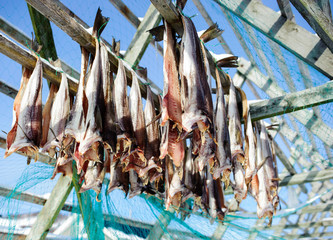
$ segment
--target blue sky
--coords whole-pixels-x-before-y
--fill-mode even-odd
[[[111,42],[113,37],[121,41],[121,49],[126,50],[135,32],[135,28],[117,11],[109,1],[105,0],[93,1],[94,0],[78,1],[73,1],[67,0],[62,2],[85,22],[92,26],[98,6],[102,9],[102,14],[111,18],[101,37]],[[0,16],[29,36],[33,30],[27,7],[26,2],[21,0],[7,1],[2,0],[0,3]],[[57,52],[59,57],[76,70],[80,70],[80,49],[78,44],[56,26],[52,22],[52,26]],[[13,187],[26,167],[26,158],[14,154],[6,159],[1,158],[4,154],[4,150],[0,148],[0,186]],[[235,54],[242,57],[247,58],[238,41],[224,16],[220,12],[220,10],[214,2],[209,0],[203,1],[212,18],[224,31],[223,36]],[[148,67],[148,77],[152,80],[162,89],[163,87],[163,73],[162,69],[163,59],[150,44],[140,63],[144,67]],[[19,88],[21,76],[21,66],[4,55],[0,54],[0,79],[17,89]],[[12,108],[13,100],[3,94],[0,94],[1,109],[0,122],[0,130],[7,132],[10,130],[12,118]],[[184,11],[186,15],[191,16],[199,32],[209,27],[208,26],[197,10],[192,1],[189,1]],[[143,17],[150,3],[149,1],[133,0],[124,1],[131,10],[139,17]],[[38,187],[30,190],[38,193],[43,193],[49,191],[55,183],[55,180],[45,180],[45,187]],[[296,23],[313,33],[314,32],[296,10],[292,7],[295,15]],[[328,80],[315,70],[310,70],[316,86],[324,83]],[[207,45],[208,48],[218,54],[224,52],[222,47],[215,41]],[[250,197],[240,206],[250,210],[255,208],[255,203]],[[286,89],[284,81],[278,74],[278,68],[269,54],[269,59],[275,67],[275,73],[279,78],[279,82],[282,88]],[[278,6],[276,1],[268,0],[263,0],[263,3],[278,12]],[[43,103],[46,99],[48,94],[48,87],[44,80],[43,93]],[[256,99],[245,84],[244,89],[249,99]],[[287,202],[287,189],[285,188],[280,193]],[[326,118],[331,127],[333,124],[332,117],[330,113]],[[332,109],[332,104],[325,107],[321,107],[320,111],[324,113],[327,109]],[[278,137],[277,140],[289,157],[287,149]],[[265,39],[260,33],[256,33],[262,42],[265,47]],[[295,82],[300,84],[298,91],[305,88],[297,78]],[[232,77],[235,71],[232,69],[225,69]],[[284,53],[288,59],[294,59],[286,51]],[[306,139],[305,130],[300,125],[302,133]],[[259,91],[263,98],[267,98],[267,95]],[[321,150],[323,149],[318,139],[316,139]],[[279,169],[282,170],[283,166],[279,163]],[[297,71],[294,76],[297,77]]]

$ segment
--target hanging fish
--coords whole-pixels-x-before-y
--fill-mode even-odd
[[[162,119],[161,126],[165,125],[166,121],[172,120],[174,124],[181,133],[182,130],[182,111],[181,104],[180,89],[178,73],[177,64],[176,66],[177,61],[175,48],[176,40],[169,23],[165,21],[164,38],[164,60],[163,62],[164,80],[163,98],[162,105]],[[174,126],[171,127],[174,128]]]
[[[145,150],[144,154],[148,162],[147,167],[143,169],[139,172],[139,176],[142,177],[150,172],[157,171],[162,175],[162,170],[161,163],[159,159],[160,152],[159,149],[159,141],[160,143],[159,134],[159,130],[158,121],[153,121],[156,117],[156,112],[154,106],[153,97],[152,92],[149,86],[147,86],[147,96],[146,105],[144,110],[145,122],[148,123],[153,122],[146,127],[146,134],[147,138]]]
[[[236,158],[233,158],[232,161],[234,178],[235,182],[234,189],[234,196],[238,203],[239,203],[244,199],[246,198],[247,194],[247,187],[245,181],[245,177],[243,171],[242,165],[238,162]]]
[[[43,73],[42,70],[42,62],[40,58],[38,58],[34,69],[27,83],[26,82],[29,72],[24,71],[20,90],[22,90],[20,94],[17,98],[17,102],[14,101],[14,110],[13,115],[14,117],[12,130],[9,133],[7,140],[7,148],[4,157],[7,157],[14,152],[18,151],[23,153],[30,157],[34,157],[36,161],[38,158],[38,149],[40,144],[42,129],[42,77]],[[15,130],[17,135],[14,136]]]
[[[257,208],[257,212],[258,218],[266,217],[266,216],[270,218],[270,224],[273,214],[273,207],[270,201],[270,196],[268,195],[269,191],[269,180],[267,176],[266,167],[262,167],[258,170],[257,174],[258,178],[258,187]],[[261,139],[261,132],[259,136],[259,129],[261,130],[262,128],[260,122],[257,122],[256,126],[257,130],[257,165],[262,162],[263,158],[263,150],[262,146],[263,142]]]
[[[129,194],[129,198],[131,198],[138,195],[142,193],[143,188],[142,183],[136,172],[132,169],[130,170],[129,171],[129,177],[130,187]]]
[[[179,208],[181,201],[183,186],[181,182],[179,174],[180,174],[180,169],[178,168],[174,168],[170,158],[167,156],[165,159],[165,206],[166,210],[169,210],[170,205],[172,205],[177,208]]]
[[[51,83],[50,85],[49,94],[46,103],[43,108],[42,115],[42,138],[41,140],[40,147],[42,147],[46,144],[48,136],[50,126],[51,116],[51,111],[52,107],[58,88],[56,85]]]
[[[70,110],[70,102],[68,82],[67,78],[65,73],[62,73],[62,78],[60,86],[58,91],[55,97],[52,105],[51,114],[51,119],[49,125],[48,133],[47,137],[47,141],[43,147],[42,152],[48,152],[51,157],[53,157],[57,151],[56,149],[60,150],[62,146],[62,142],[64,134],[65,126]]]
[[[104,149],[103,145],[100,145],[98,150],[99,154],[99,159],[102,161],[93,161],[89,160],[87,168],[84,172],[84,182],[81,187],[79,192],[81,193],[86,191],[90,189],[93,189],[96,193],[97,194],[96,199],[99,202],[98,197],[101,191],[103,182],[105,176],[104,161],[103,162],[104,156]]]
[[[239,111],[238,111],[236,95],[236,90],[234,85],[231,79],[230,80],[229,102],[228,112],[229,120],[230,147],[231,149],[232,159],[236,159],[239,163],[244,164],[245,161],[243,149],[242,150],[243,145],[242,130]]]
[[[112,100],[112,95],[113,75],[110,71],[110,65],[107,48],[105,44],[101,42],[101,67],[102,71],[101,72],[102,90],[103,94],[101,94],[100,104],[99,105],[101,110],[102,116],[102,125],[103,127],[102,136],[104,147],[110,152],[116,153],[117,138],[115,120],[114,110]]]
[[[67,176],[72,177],[73,171],[73,159],[72,157],[68,157],[64,152],[60,152],[60,156],[57,158],[56,165],[53,172],[51,179],[54,179],[57,173],[61,173],[64,175],[62,176]]]
[[[139,82],[135,72],[133,70],[132,73],[132,83],[131,90],[129,96],[129,104],[131,119],[132,121],[133,131],[136,143],[135,150],[134,150],[136,154],[139,158],[134,160],[141,161],[141,163],[137,163],[135,164],[142,165],[146,165],[146,160],[144,156],[144,152],[146,145],[146,135],[145,122],[141,97]]]
[[[267,175],[268,182],[269,196],[274,207],[274,211],[275,211],[279,204],[279,198],[277,194],[279,177],[278,179],[277,166],[275,156],[275,154],[273,154],[272,149],[274,152],[274,146],[270,142],[266,128],[264,123],[261,119],[260,123],[261,127],[260,137],[262,146],[262,153],[263,161],[265,161],[264,165],[261,167],[266,169],[265,170]]]
[[[116,161],[114,161],[114,154],[113,154],[108,157],[112,158],[110,160],[110,182],[108,188],[108,194],[115,189],[119,189],[124,191],[125,193],[125,195],[127,195],[129,191],[129,174],[128,172],[124,172],[122,171],[122,167],[119,159],[116,159]]]
[[[191,145],[187,148],[183,167],[183,180],[185,188],[183,192],[183,201],[185,201],[193,196],[194,188],[195,188],[194,177],[194,164],[192,156],[192,144],[189,144]]]
[[[87,115],[88,103],[84,88],[85,88],[86,76],[88,66],[89,56],[89,52],[85,48],[81,47],[81,70],[79,83],[78,90],[76,96],[75,101],[71,110],[68,121],[65,127],[65,135],[63,140],[63,144],[64,151],[68,154],[72,154],[72,151],[67,151],[70,149],[70,145],[74,145],[73,157],[77,163],[77,170],[78,174],[80,174],[84,161],[83,157],[79,155],[78,149],[79,151],[79,146],[83,138],[84,134],[84,128],[85,120]]]
[[[194,24],[188,17],[181,15],[184,28],[184,32],[181,44],[179,73],[181,77],[181,99],[183,112],[182,117],[182,122],[183,128],[186,132],[190,132],[197,126],[201,132],[205,132],[211,126],[212,119],[209,119],[207,106],[205,92],[207,92],[207,85],[208,87],[207,77],[205,72],[204,61],[202,57],[199,40]]]
[[[229,132],[227,122],[227,116],[225,103],[224,98],[224,94],[220,78],[218,73],[218,69],[216,69],[217,83],[217,95],[215,112],[214,116],[214,120],[216,132],[216,138],[217,146],[215,155],[217,160],[217,166],[214,167],[213,172],[214,180],[220,177],[221,173],[223,173],[222,180],[225,184],[226,189],[229,185],[229,178],[231,171],[231,160],[230,139]]]
[[[125,70],[123,63],[120,58],[118,61],[118,68],[117,75],[114,82],[114,88],[113,90],[115,114],[116,122],[118,127],[117,138],[117,155],[123,155],[124,151],[129,151],[132,144],[133,130],[130,113],[128,100],[127,95],[127,82]]]
[[[245,138],[245,159],[246,163],[245,174],[245,181],[248,185],[253,178],[257,171],[257,167],[256,160],[257,156],[256,155],[256,138],[253,131],[253,127],[252,125],[250,112],[248,107],[247,115],[244,119],[245,122],[246,120],[245,129],[245,133],[246,131]]]

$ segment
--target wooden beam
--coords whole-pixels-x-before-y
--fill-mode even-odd
[[[151,4],[148,9],[143,19],[138,27],[136,32],[124,56],[125,61],[126,61],[134,68],[138,65],[149,43],[152,38],[152,35],[147,31],[155,27],[159,24],[161,20],[161,16],[154,6],[154,5]]]
[[[154,225],[146,239],[149,240],[161,239],[165,232],[168,226],[172,219],[172,214],[174,214],[174,210],[172,209],[169,210],[171,211],[163,211],[160,215],[156,221]]]
[[[299,234],[288,234],[281,236],[285,239],[295,239],[308,238],[313,239],[317,238],[322,239],[324,238],[333,236],[333,232],[323,232],[319,233],[315,233],[309,234],[311,233]]]
[[[95,45],[96,45],[94,37],[89,33],[88,29],[88,25],[81,20],[70,10],[58,0],[27,0],[28,3],[50,20],[71,37],[71,38],[89,51],[93,53],[95,52]],[[117,72],[118,63],[118,59],[115,54],[110,51],[111,45],[102,38],[101,37],[101,41],[105,43],[108,47],[108,53],[110,62],[111,72]],[[127,79],[127,83],[130,87],[132,82],[132,77],[131,68],[125,64],[125,68]],[[141,81],[140,87],[141,93],[143,98],[146,98],[146,87],[139,76],[140,83]],[[159,101],[157,95],[153,93],[154,101],[156,106],[159,106]]]
[[[40,205],[44,205],[48,199],[40,196],[34,195],[29,193],[19,192],[13,192],[12,189],[7,188],[3,187],[0,187],[0,196],[6,197],[10,197],[10,198],[35,204]],[[62,208],[61,210],[67,211],[71,212],[73,207],[71,206],[73,205],[67,204],[65,203]]]
[[[67,177],[60,176],[59,180],[53,189],[49,197],[41,211],[39,213],[36,221],[33,225],[26,239],[28,240],[39,239],[45,239],[53,223],[58,215],[64,204],[67,198],[73,187],[71,179]]]
[[[192,0],[195,5],[208,25],[210,26],[214,24],[213,20],[211,18],[205,8],[202,4],[200,0]],[[229,54],[233,54],[230,48],[224,39],[222,35],[221,35],[217,37],[217,39],[220,43],[222,47],[225,51],[225,52]]]
[[[331,79],[333,75],[333,61],[332,52],[323,44],[318,36],[314,35],[298,25],[291,21],[286,19],[280,14],[265,6],[259,1],[237,0],[233,1],[225,0],[213,0],[226,10],[231,12],[241,19],[255,28],[269,38],[276,42],[301,59]]]
[[[227,224],[218,223],[218,224],[211,238],[211,240],[220,240],[222,239],[224,235],[227,230],[228,226]]]
[[[31,53],[13,42],[0,33],[0,52],[22,65],[28,68],[33,69],[36,64],[36,57]],[[58,69],[54,67],[47,61],[43,60],[43,77],[55,84],[60,85],[61,78],[61,74],[59,74]],[[69,82],[69,86],[71,93],[75,95],[77,90],[78,82],[72,76],[67,75]]]
[[[8,85],[4,82],[0,80],[0,92],[1,92],[6,95],[14,99],[15,98],[17,93],[18,93],[18,91],[12,87]]]
[[[182,36],[183,32],[183,28],[180,14],[174,5],[171,0],[151,0],[152,3],[166,21],[171,24],[171,25],[180,36]],[[216,67],[215,62],[213,57],[207,49],[206,50],[207,56],[211,73],[211,74],[215,80],[216,78],[216,70],[215,72]],[[224,72],[222,71],[218,71],[222,84],[224,91],[227,92],[229,91],[230,83],[228,78]]]
[[[262,74],[258,69],[243,58],[239,58],[239,64],[238,71],[245,76],[251,81],[268,94],[271,98],[280,96],[285,95],[285,92],[274,82],[269,78]],[[299,111],[296,113],[289,113],[293,116],[299,121],[313,133],[317,135],[320,139],[328,145],[328,146],[333,147],[333,137],[326,137],[329,136],[333,136],[333,130],[326,124],[321,120],[315,117],[311,111],[305,109]]]
[[[289,0],[277,0],[278,5],[282,16],[283,16],[289,20],[294,21],[294,16],[290,5]]]
[[[27,47],[27,44],[30,43],[31,39],[29,39],[29,37],[22,32],[16,27],[11,24],[1,17],[0,18],[0,30],[4,32],[7,35],[12,38],[16,41],[23,45],[25,47]],[[62,70],[68,74],[70,76],[78,80],[80,75],[80,73],[75,69],[74,69],[70,66],[61,60],[61,66]]]
[[[333,179],[333,170],[331,167],[330,169],[326,169],[318,171],[314,171],[306,172],[301,173],[290,176],[287,176],[283,178],[279,178],[282,180],[279,182],[279,186],[285,186],[301,184],[311,182],[320,181],[324,181],[328,180]]]
[[[333,225],[333,221],[331,220],[325,220],[325,219],[321,221],[305,222],[294,224],[280,224],[269,226],[271,227],[266,226],[266,227],[261,225],[257,226],[254,226],[255,229],[262,229],[260,230],[266,229],[273,230],[277,230],[283,227],[283,228],[288,229],[296,228],[300,229],[303,228],[320,227],[327,226],[331,226]]]
[[[140,26],[141,20],[124,4],[122,0],[109,0],[113,5],[136,29]],[[153,39],[152,38],[150,42],[152,46],[153,46],[157,49],[158,53],[163,56],[163,47],[157,42]]]
[[[290,0],[290,1],[303,17],[314,30],[330,50],[333,52],[333,26],[331,21],[327,16],[322,10],[318,4],[316,0]]]
[[[50,23],[48,19],[44,17],[44,16],[31,6],[27,3],[32,24],[35,34],[36,39],[39,45],[43,45],[40,53],[41,57],[48,60],[50,58],[54,61],[58,59],[58,58],[53,37],[53,35]]]
[[[330,81],[320,86],[312,88],[297,92],[287,94],[283,96],[278,97],[253,103],[251,103],[250,108],[251,117],[253,121],[266,118],[284,114],[297,111],[311,107],[331,102],[333,101],[333,82]]]
[[[331,22],[332,22],[332,14],[331,10],[330,1],[328,0],[318,0],[318,2],[317,0],[318,4],[321,9]]]

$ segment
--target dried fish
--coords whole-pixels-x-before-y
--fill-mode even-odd
[[[266,217],[266,216],[270,218],[271,220],[273,213],[273,207],[270,201],[270,196],[268,195],[269,191],[269,182],[266,171],[265,167],[261,167],[258,171],[257,173],[258,177],[258,187],[257,208],[257,212],[258,218]],[[263,141],[261,141],[261,132],[259,136],[259,129],[261,129],[261,125],[260,122],[256,124],[257,132],[257,166],[263,159],[263,151],[262,147]]]
[[[30,157],[34,157],[36,161],[38,158],[38,148],[40,144],[42,129],[42,74],[43,76],[42,67],[42,62],[40,58],[38,58],[34,69],[24,89],[26,77],[28,76],[28,72],[24,75],[22,79],[23,83],[21,85],[23,91],[20,94],[17,99],[16,106],[14,104],[14,120],[13,130],[16,126],[16,133],[15,138],[13,137],[14,129],[9,135],[9,139],[7,139],[7,147],[4,158],[10,155],[14,152],[18,151],[23,153]]]
[[[236,92],[235,86],[234,85],[231,79],[230,80],[229,105],[228,109],[229,123],[230,145],[232,157],[232,159],[235,159],[243,165],[245,161],[243,149],[242,150],[243,145],[242,130],[241,125],[240,116],[237,105]]]
[[[128,172],[124,172],[122,171],[122,167],[118,158],[115,162],[114,159],[114,154],[112,154],[108,157],[112,158],[110,160],[111,164],[110,165],[110,182],[108,188],[108,194],[112,191],[117,188],[122,190],[126,193],[124,194],[127,195],[129,191],[129,174]]]
[[[51,119],[49,125],[48,133],[47,137],[47,141],[43,147],[42,152],[48,152],[51,157],[55,156],[56,149],[60,150],[64,134],[65,126],[70,110],[70,102],[68,82],[67,78],[65,73],[62,73],[62,78],[60,86],[53,103],[51,111]]]
[[[257,168],[256,159],[257,158],[256,154],[256,138],[253,131],[253,127],[252,125],[250,112],[249,109],[246,118],[246,125],[245,130],[246,134],[245,137],[245,157],[246,161],[245,176],[245,181],[248,185],[256,173],[257,172]]]
[[[172,120],[177,127],[180,132],[182,131],[182,113],[180,93],[180,88],[178,74],[177,65],[176,67],[177,60],[175,50],[175,38],[171,28],[170,24],[165,21],[164,40],[164,63],[163,61],[164,81],[163,98],[162,107],[162,119],[161,126],[165,125],[166,121]]]
[[[221,81],[217,72],[219,70],[216,70],[217,82],[217,95],[215,112],[214,119],[215,126],[216,132],[216,138],[217,146],[215,155],[217,160],[217,166],[214,166],[213,171],[214,180],[220,177],[221,173],[223,173],[222,180],[225,184],[226,189],[229,185],[229,178],[231,171],[231,160],[230,139],[229,132],[227,122],[227,116],[225,104],[224,99],[224,94],[222,86]]]
[[[181,99],[183,112],[182,117],[182,122],[183,128],[186,132],[190,132],[195,128],[195,124],[199,128],[201,132],[205,132],[210,126],[212,119],[208,119],[208,112],[205,94],[205,88],[202,84],[206,83],[208,85],[205,72],[205,69],[202,57],[199,40],[196,30],[192,21],[187,17],[181,15],[184,28],[184,32],[181,44],[181,48],[179,72],[181,77]]]
[[[7,147],[6,148],[6,153],[8,149],[9,150],[14,141],[16,137],[18,126],[18,121],[20,112],[20,108],[22,100],[22,97],[25,91],[27,84],[32,73],[32,70],[29,69],[25,67],[22,67],[22,76],[20,86],[20,88],[15,98],[13,106],[13,116],[12,127],[10,131],[8,132],[6,142]]]

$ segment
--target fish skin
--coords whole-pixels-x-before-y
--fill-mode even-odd
[[[164,60],[163,62],[164,80],[163,98],[162,105],[162,117],[161,126],[165,125],[166,121],[172,120],[177,127],[180,132],[182,131],[182,113],[180,91],[180,87],[178,75],[178,70],[176,65],[177,61],[175,49],[175,38],[172,32],[171,27],[169,23],[165,21],[164,38]]]
[[[247,122],[245,129],[246,129],[245,144],[246,142],[245,149],[245,157],[246,161],[245,176],[245,181],[248,185],[256,173],[257,171],[257,165],[256,160],[257,156],[256,147],[256,138],[253,131],[253,128],[251,120],[251,116],[249,110],[248,111],[247,118],[246,122]]]
[[[260,136],[262,146],[262,150],[263,160],[266,160],[264,165],[268,179],[269,179],[269,188],[273,195],[276,195],[278,186],[278,181],[272,180],[273,179],[278,179],[277,171],[277,167],[275,163],[274,165],[272,150],[270,142],[266,128],[264,123],[261,119],[260,123],[261,127]]]
[[[56,152],[56,148],[61,149],[62,145],[62,141],[64,136],[65,126],[70,110],[70,103],[69,90],[68,81],[65,73],[62,73],[62,78],[60,86],[58,91],[54,99],[51,111],[51,118],[48,131],[47,141],[43,147],[42,152],[48,152],[52,158]]]
[[[97,200],[101,191],[103,182],[105,175],[104,162],[102,161],[88,161],[88,165],[86,171],[84,171],[84,182],[81,187],[79,193],[85,192],[86,191],[90,189],[92,189],[96,192],[97,196]],[[103,160],[104,158],[104,149],[103,145],[99,145],[98,151],[99,157],[99,159]]]
[[[205,96],[205,89],[203,83],[208,85],[206,77],[204,63],[200,47],[199,39],[197,35],[197,32],[192,21],[188,18],[182,15],[181,15],[184,28],[184,33],[181,44],[181,48],[179,72],[181,77],[181,100],[183,112],[182,117],[182,121],[183,129],[187,132],[191,132],[196,123],[202,133],[210,127],[210,121],[207,116],[208,112]]]
[[[243,199],[245,199],[247,195],[247,187],[245,183],[245,177],[243,171],[243,169],[240,162],[239,163],[235,157],[232,161],[233,166],[233,170],[235,182],[235,189],[234,187],[235,198],[239,204]]]
[[[120,163],[119,159],[116,159],[114,162],[114,154],[110,154],[109,157],[111,162],[110,165],[110,182],[108,188],[108,194],[114,190],[115,189],[119,189],[124,191],[125,193],[125,195],[127,195],[129,191],[129,173],[127,172],[123,172]]]
[[[44,147],[45,143],[46,144],[48,136],[50,123],[51,119],[51,111],[52,107],[58,88],[55,84],[51,84],[48,97],[46,103],[43,108],[42,115],[42,137],[40,145],[40,147]]]
[[[65,156],[67,155],[63,152],[61,152],[60,155],[57,159],[56,165],[54,169],[53,175],[52,175],[51,179],[54,179],[57,173],[61,173],[64,175],[62,176],[67,176],[72,177],[73,173],[73,158],[71,157]]]
[[[231,79],[230,83],[229,100],[228,112],[229,120],[230,147],[231,149],[232,159],[236,159],[242,164],[244,164],[245,159],[244,158],[244,153],[242,148],[243,146],[242,130],[241,125],[240,116],[237,105],[236,92],[236,91],[235,87]]]
[[[13,109],[13,116],[12,127],[10,131],[8,132],[6,142],[6,151],[9,150],[15,139],[17,131],[18,125],[18,121],[20,110],[20,108],[22,97],[26,88],[26,86],[33,71],[27,68],[22,66],[22,76],[20,86],[20,88],[14,100]]]
[[[221,82],[218,74],[216,75],[218,76],[217,83],[217,96],[215,112],[214,117],[214,121],[216,132],[216,140],[217,144],[216,151],[215,155],[217,160],[217,166],[213,168],[213,175],[214,179],[218,179],[222,172],[222,180],[225,184],[226,189],[229,186],[231,169],[231,159],[230,140],[229,131],[227,123],[228,116],[227,115],[225,103],[224,98],[224,94]]]
[[[117,138],[114,111],[112,99],[113,76],[111,71],[110,73],[110,65],[107,48],[105,44],[101,42],[101,67],[102,71],[101,74],[102,88],[103,94],[101,94],[100,104],[99,105],[101,109],[103,126],[102,136],[104,147],[110,151],[115,153],[116,151]]]
[[[9,149],[6,150],[4,158],[10,155],[14,152],[19,151],[27,155],[27,156],[34,157],[37,162],[38,158],[38,149],[40,144],[42,129],[42,78],[43,74],[42,67],[42,62],[40,58],[38,58],[34,69],[26,85],[24,92],[22,96],[21,101],[17,122],[17,129],[15,139],[11,145]]]
[[[84,134],[79,146],[79,153],[82,157],[89,150],[90,150],[94,143],[98,142],[102,143],[102,139],[101,135],[102,129],[102,125],[101,114],[99,106],[99,101],[101,90],[101,68],[100,45],[98,40],[96,37],[96,51],[94,60],[86,84],[85,91],[87,98],[88,102],[88,106],[85,124],[84,127]],[[95,153],[93,158],[85,158],[85,160],[91,160],[96,161],[98,156],[97,148],[93,148]]]
[[[132,168],[129,172],[129,177],[130,187],[129,194],[129,198],[133,198],[133,197],[138,195],[142,193],[142,183],[136,172]]]
[[[186,189],[184,189],[183,200],[184,201],[185,201],[193,196],[193,192],[195,187],[194,185],[194,181],[193,177],[194,173],[194,164],[192,156],[192,144],[190,144],[186,151],[185,159],[183,163],[183,182]]]
[[[199,171],[202,171],[204,167],[205,167],[207,162],[212,166],[214,165],[215,159],[216,145],[214,140],[210,135],[208,132],[204,132],[202,135],[203,142],[200,147],[199,152],[199,154],[195,161],[196,161],[198,165]]]
[[[155,111],[152,92],[149,86],[147,86],[147,96],[146,105],[144,111],[145,122],[149,123],[152,122],[151,124],[146,127],[146,134],[147,138],[145,150],[144,155],[147,160],[148,160],[147,167],[143,169],[141,169],[139,173],[139,177],[143,177],[145,175],[150,174],[147,172],[152,172],[157,171],[161,173],[162,169],[161,164],[159,158],[160,153],[159,148],[160,139],[159,138],[159,128],[158,121],[151,122],[156,118],[156,113]],[[149,180],[148,176],[147,177]]]
[[[73,156],[75,160],[76,160],[78,164],[81,158],[78,151],[79,145],[83,138],[84,131],[84,127],[87,111],[87,98],[84,90],[85,86],[89,57],[89,52],[85,48],[81,46],[81,70],[79,84],[77,94],[67,122],[65,128],[65,135],[63,141],[63,146],[65,147],[74,144],[75,146]],[[77,169],[79,174],[80,172],[81,166],[78,165]],[[67,151],[67,155],[72,153]],[[72,142],[75,140],[75,143]]]
[[[125,153],[126,151],[130,151],[131,145],[132,145],[133,131],[129,106],[127,94],[127,82],[125,70],[123,63],[120,58],[118,61],[118,68],[117,75],[114,82],[113,95],[114,102],[115,114],[116,123],[118,127],[117,136],[117,157],[119,157]]]
[[[131,118],[132,122],[133,130],[136,141],[137,146],[142,150],[144,150],[146,145],[146,138],[145,121],[144,117],[143,108],[139,83],[136,73],[132,70],[132,83],[131,90],[129,96],[129,105]]]
[[[257,212],[258,218],[266,217],[266,216],[270,218],[271,219],[273,214],[273,210],[274,210],[269,198],[270,196],[268,195],[269,191],[269,180],[268,180],[266,171],[265,167],[261,167],[258,171],[257,173],[259,186],[258,188],[257,207]],[[258,130],[257,132],[257,165],[261,162],[262,162],[263,157],[262,150],[262,146],[261,135],[260,137]],[[257,122],[257,129],[261,129],[261,124]]]

